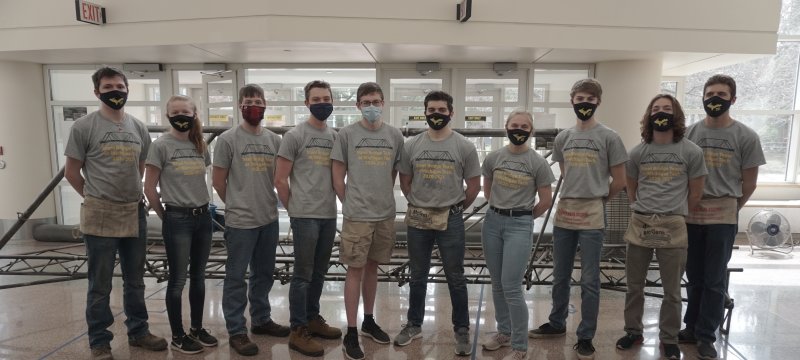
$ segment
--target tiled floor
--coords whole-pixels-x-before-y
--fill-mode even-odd
[[[736,302],[730,336],[717,344],[723,359],[800,359],[800,312],[796,311],[800,297],[800,259],[791,257],[780,259],[759,259],[751,257],[746,247],[735,251],[731,266],[745,268],[744,273],[733,273],[731,280],[731,294]],[[0,359],[83,359],[89,356],[88,341],[84,316],[86,280],[0,290]],[[430,284],[428,292],[427,310],[422,339],[402,348],[376,344],[366,339],[360,339],[369,359],[454,359],[452,333],[448,292],[445,284]],[[229,348],[221,308],[222,280],[208,280],[204,326],[221,339],[220,347],[207,349],[203,354],[189,356],[169,351],[153,353],[127,346],[121,303],[121,279],[115,279],[111,310],[117,315],[112,330],[116,337],[111,345],[116,359],[153,359],[176,358],[232,359],[240,357]],[[625,294],[603,289],[598,332],[594,341],[598,359],[657,359],[662,355],[657,339],[657,313],[660,299],[648,298],[645,305],[645,344],[629,352],[614,349],[615,340],[623,334],[622,312]],[[470,313],[473,324],[470,331],[478,343],[471,359],[501,359],[509,355],[508,347],[493,353],[480,350],[480,341],[495,330],[490,285],[469,285]],[[375,314],[378,322],[391,336],[397,335],[404,321],[407,308],[408,286],[398,287],[396,283],[379,283]],[[572,346],[576,340],[574,331],[579,321],[579,313],[570,311],[567,337],[548,340],[529,340],[530,359],[576,359]],[[169,337],[169,328],[164,302],[166,284],[148,277],[146,294],[152,333]],[[343,282],[327,282],[322,297],[322,313],[331,325],[344,327],[346,323],[342,297]],[[536,285],[526,295],[531,309],[529,323],[531,328],[545,322],[550,309],[550,288]],[[259,359],[306,359],[297,353],[288,351],[287,339],[252,336],[260,348]],[[288,323],[288,285],[276,284],[270,296],[274,319]],[[325,346],[325,359],[343,359],[340,340],[321,340]],[[12,242],[2,253],[19,253],[49,246],[33,242]],[[696,359],[694,347],[681,345],[685,359]],[[579,291],[574,288],[571,309],[580,309]],[[1,283],[19,282],[19,277],[0,278]],[[184,300],[184,320],[188,324],[188,301]]]

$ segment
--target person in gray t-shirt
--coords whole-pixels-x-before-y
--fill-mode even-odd
[[[204,346],[214,346],[219,342],[202,327],[205,292],[205,278],[206,266],[211,247],[212,224],[208,203],[210,198],[206,181],[206,170],[210,163],[210,158],[202,131],[202,124],[197,115],[196,105],[190,97],[176,95],[167,100],[166,115],[171,125],[170,130],[154,141],[150,148],[146,162],[145,193],[152,208],[162,220],[162,231],[169,269],[169,276],[166,294],[166,307],[172,333],[171,347],[181,352],[188,353],[202,352]],[[182,299],[188,271],[191,280],[189,295],[191,325],[189,335],[185,331],[182,321]],[[156,186],[160,186],[161,194],[157,192]]]
[[[281,202],[287,209],[290,219],[295,260],[289,294],[291,335],[289,341],[289,348],[308,356],[321,356],[324,352],[322,344],[312,338],[310,334],[330,339],[341,338],[341,329],[329,326],[319,312],[319,302],[332,251],[336,230],[336,199],[332,183],[330,154],[337,134],[326,123],[333,110],[333,95],[329,83],[315,79],[304,87],[305,103],[311,114],[307,120],[285,134],[278,153],[276,176],[276,188]]]
[[[145,125],[124,111],[128,93],[128,81],[123,72],[115,68],[101,67],[92,76],[95,96],[101,100],[100,110],[76,120],[72,127],[65,150],[66,160],[64,176],[77,193],[85,199],[82,209],[83,215],[94,214],[90,216],[81,216],[81,227],[84,231],[88,268],[88,289],[86,311],[89,341],[93,357],[110,356],[113,333],[106,329],[115,321],[108,303],[112,287],[113,265],[118,252],[123,276],[125,321],[130,344],[157,351],[166,349],[168,343],[164,339],[151,334],[148,329],[148,315],[144,299],[144,271],[146,247],[146,214],[142,201],[141,179],[151,139]],[[119,229],[136,228],[130,222],[138,216],[138,237],[119,233]],[[139,203],[137,215],[135,203]]]
[[[632,204],[633,214],[625,237],[628,242],[626,254],[626,277],[628,281],[624,313],[626,334],[617,341],[617,349],[630,349],[632,345],[643,341],[643,330],[644,292],[648,270],[655,254],[657,259],[664,295],[661,304],[659,320],[659,342],[663,345],[665,357],[675,359],[681,356],[678,346],[682,303],[681,296],[681,279],[686,257],[685,217],[688,207],[695,207],[702,196],[704,180],[707,174],[701,149],[685,138],[685,116],[678,101],[670,95],[660,93],[651,100],[641,121],[642,137],[643,142],[632,149],[626,171],[628,196]]]
[[[376,293],[378,264],[390,261],[395,241],[395,220],[396,208],[394,194],[394,185],[397,173],[396,166],[400,158],[404,139],[400,130],[382,121],[383,93],[378,83],[366,82],[358,87],[356,107],[362,111],[362,119],[342,129],[338,132],[331,155],[333,183],[337,196],[343,204],[343,223],[339,256],[340,261],[347,265],[344,296],[348,327],[343,343],[343,348],[348,358],[357,359],[365,357],[358,340],[359,335],[356,327],[359,297],[364,296],[364,319],[361,330],[380,343],[389,344],[390,338],[376,323],[372,312]]]
[[[449,124],[453,116],[453,98],[445,92],[434,91],[427,94],[424,101],[428,130],[408,140],[404,146],[399,167],[401,189],[409,203],[409,207],[416,213],[425,212],[437,214],[444,212],[448,219],[445,230],[422,229],[409,225],[407,234],[411,276],[408,316],[408,323],[395,339],[395,344],[401,346],[406,345],[419,336],[424,316],[428,273],[430,269],[431,249],[438,244],[449,286],[456,342],[456,354],[470,355],[468,298],[463,265],[465,246],[465,233],[462,211],[473,203],[480,189],[480,165],[474,145],[452,129]]]
[[[707,115],[703,120],[689,127],[686,137],[702,148],[709,174],[705,184],[704,198],[696,209],[691,207],[687,225],[689,244],[686,266],[688,303],[684,319],[685,327],[681,332],[681,340],[689,342],[698,341],[698,354],[707,358],[715,358],[717,354],[714,345],[716,338],[716,330],[722,323],[724,307],[727,301],[727,264],[730,258],[738,228],[738,210],[742,208],[756,189],[759,167],[766,163],[758,135],[748,127],[731,117],[729,109],[736,101],[736,81],[728,75],[714,75],[705,82],[703,93],[703,107]],[[720,215],[721,221],[696,221],[715,208],[720,209],[719,205],[703,206],[707,202],[728,204]]]
[[[545,213],[551,207],[553,174],[547,161],[530,147],[530,137],[533,131],[533,118],[530,112],[518,110],[509,114],[505,127],[510,144],[487,155],[483,164],[484,197],[489,201],[490,208],[486,213],[482,230],[482,244],[487,267],[491,277],[495,318],[498,332],[482,346],[486,350],[491,351],[510,345],[516,358],[526,358],[528,347],[528,309],[521,286],[531,250],[533,237],[533,219]],[[534,204],[538,192],[540,201]]]
[[[239,110],[244,121],[239,125],[224,132],[217,140],[214,151],[212,178],[212,184],[220,199],[225,202],[225,238],[227,250],[226,272],[223,288],[222,307],[231,346],[238,353],[245,356],[258,354],[258,346],[248,338],[244,311],[250,299],[251,333],[265,334],[277,337],[289,336],[289,327],[276,323],[271,317],[271,309],[268,296],[272,287],[279,230],[276,198],[273,183],[276,154],[280,141],[279,136],[261,126],[266,106],[263,89],[259,85],[249,84],[239,89]],[[245,282],[248,264],[250,268],[249,279]]]

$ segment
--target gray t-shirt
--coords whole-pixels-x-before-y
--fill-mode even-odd
[[[293,162],[290,178],[290,185],[291,193],[287,210],[291,218],[315,218],[328,219],[337,217],[336,198],[332,185],[330,153],[337,133],[329,127],[320,130],[303,121],[285,134],[277,156],[279,156]]]
[[[575,127],[560,132],[556,137],[552,157],[553,161],[562,162],[564,166],[563,182],[561,192],[561,198],[600,198],[608,196],[610,168],[628,161],[628,156],[621,139],[616,132],[602,124],[598,124],[587,130],[580,130]]]
[[[236,228],[245,229],[250,229],[266,225],[278,220],[277,201],[274,186],[275,159],[277,150],[282,142],[280,136],[266,129],[261,129],[261,133],[257,135],[246,130],[241,126],[237,126],[226,131],[217,138],[214,151],[213,166],[228,169],[228,173],[225,204],[225,215],[226,225]]]
[[[145,160],[151,143],[151,138],[145,125],[132,116],[126,113],[123,120],[119,125],[103,117],[98,110],[75,121],[71,130],[64,154],[66,156],[83,162],[83,175],[85,179],[84,195],[119,202],[135,202],[142,199],[142,184],[139,163]]]
[[[400,130],[384,123],[378,130],[370,130],[365,127],[359,122],[340,129],[331,154],[331,159],[341,161],[347,168],[346,194],[343,206],[343,214],[345,218],[356,221],[372,221],[381,220],[393,217],[396,211],[392,173],[400,159],[404,139]]]
[[[465,199],[464,186],[464,180],[479,176],[481,172],[480,165],[475,146],[460,134],[455,132],[445,139],[437,141],[431,140],[426,131],[410,139],[405,143],[398,168],[399,172],[406,175],[412,175],[411,188],[407,198],[412,205],[420,207],[447,207],[457,204]]]
[[[630,160],[626,165],[626,176],[637,179],[636,200],[632,206],[633,210],[648,213],[688,215],[688,206],[689,180],[709,174],[704,162],[702,149],[684,137],[680,142],[667,144],[642,143],[634,147],[630,153]]]
[[[539,187],[550,185],[554,180],[554,176],[547,161],[535,151],[531,149],[519,154],[512,153],[506,146],[501,149],[491,152],[485,159],[483,165],[483,177],[492,180],[489,204],[500,209],[532,209],[535,204],[536,193]]]
[[[706,127],[703,120],[692,125],[687,129],[686,137],[703,149],[706,163],[709,173],[705,183],[704,196],[713,197],[734,197],[738,198],[742,196],[742,170],[766,164],[759,137],[754,131],[742,123],[735,121],[727,128],[715,129]]]
[[[179,140],[169,133],[165,133],[153,142],[148,153],[146,164],[154,166],[161,170],[159,184],[162,202],[170,205],[182,207],[197,207],[209,203],[209,194],[206,181],[206,169],[212,163],[207,148],[202,155],[197,150],[195,144],[188,140]]]

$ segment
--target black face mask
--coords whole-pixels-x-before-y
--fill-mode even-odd
[[[649,120],[652,130],[662,132],[668,131],[674,127],[674,118],[673,114],[663,112],[659,112],[650,115]]]
[[[185,132],[190,130],[193,126],[195,121],[193,116],[183,115],[175,115],[177,116],[168,117],[168,119],[173,128],[180,132]]]
[[[426,121],[430,128],[436,130],[440,130],[444,128],[451,120],[449,115],[438,113],[434,113],[430,114],[426,114]]]
[[[100,95],[100,100],[105,104],[115,110],[121,109],[126,103],[128,94],[125,92],[117,90],[113,90],[108,92],[102,93]]]
[[[708,116],[715,118],[720,116],[727,112],[731,105],[731,101],[723,99],[718,96],[714,96],[703,101],[703,107]]]
[[[521,129],[507,129],[507,136],[512,144],[517,145],[522,145],[527,141],[532,132]]]
[[[573,104],[573,108],[575,113],[580,120],[585,121],[589,120],[594,114],[598,104],[586,102],[581,103]]]
[[[311,113],[317,120],[322,121],[326,121],[331,114],[333,110],[333,105],[330,103],[317,103],[315,104],[311,104],[309,107]]]

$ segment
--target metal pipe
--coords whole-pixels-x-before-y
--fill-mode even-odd
[[[0,248],[1,250],[23,225],[40,205],[59,183],[64,176],[65,169],[62,167],[55,177],[51,180],[40,194],[36,198],[24,213],[18,213],[18,219],[15,223],[5,234],[0,241]]]
[[[506,130],[503,128],[480,129],[454,128],[453,130],[467,137],[503,137],[507,136]],[[553,128],[555,129],[535,129],[531,137],[555,137],[562,129]],[[225,126],[203,126],[203,132],[219,135],[232,127]],[[428,128],[404,128],[400,129],[404,136],[409,137],[425,132]],[[292,126],[285,126],[281,127],[264,127],[277,134],[282,135],[295,127]],[[161,133],[169,131],[169,127],[165,126],[147,126],[149,132]],[[332,128],[337,131],[341,128]],[[208,140],[209,143],[213,138]]]

